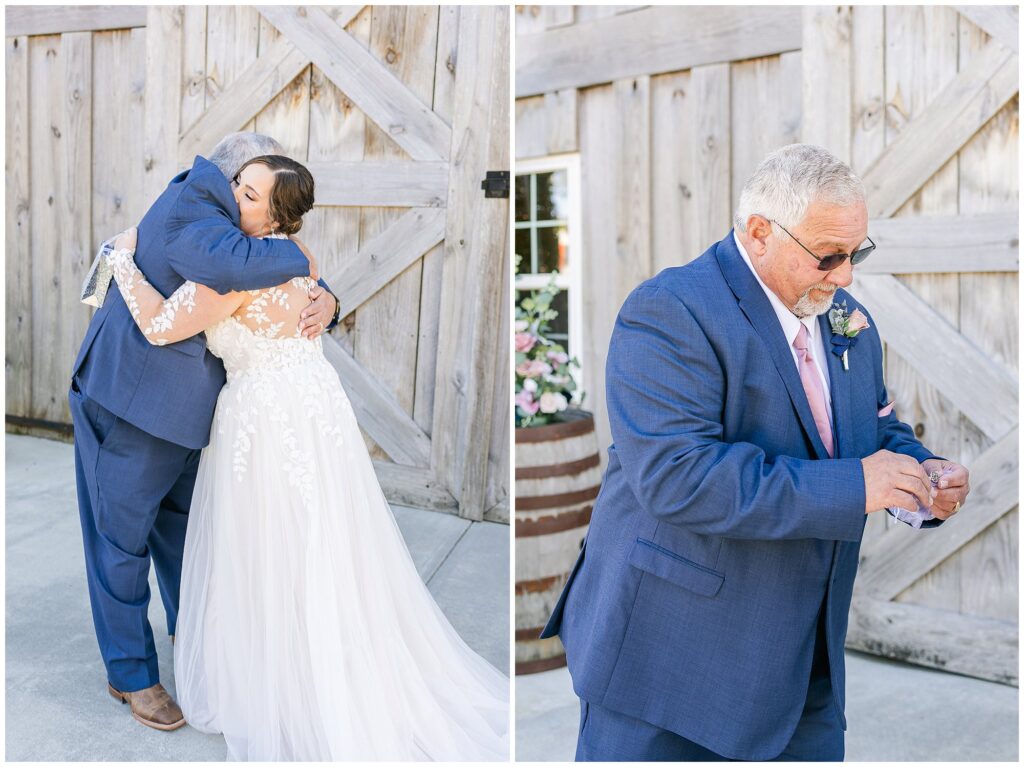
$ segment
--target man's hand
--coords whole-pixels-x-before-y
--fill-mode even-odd
[[[289,235],[289,239],[297,245],[308,260],[309,264],[310,277],[315,281],[319,280],[320,277],[316,261],[310,250],[294,235]]]
[[[936,518],[944,520],[956,513],[965,502],[970,490],[969,481],[969,471],[964,467],[956,463],[939,459],[928,459],[921,464],[927,473],[938,472],[940,476],[935,499],[931,506],[930,511]]]
[[[311,340],[316,338],[323,332],[334,316],[337,302],[335,296],[325,290],[319,285],[315,285],[308,294],[312,301],[303,311],[300,317],[299,330],[303,337]]]
[[[898,507],[913,511],[917,510],[919,506],[930,507],[937,492],[931,485],[927,470],[915,458],[885,450],[881,450],[861,460],[864,474],[866,499],[865,514],[891,507]]]

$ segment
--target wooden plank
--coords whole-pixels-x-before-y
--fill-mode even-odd
[[[418,336],[417,329],[422,264],[414,258],[400,273],[389,273],[373,293],[361,300],[356,316],[354,347],[356,359],[394,395],[408,413],[412,414],[414,403]],[[369,54],[387,68],[387,74],[397,80],[410,96],[429,104],[433,90],[439,9],[435,6],[373,6]],[[370,161],[389,162],[406,160],[408,156],[377,124],[367,127],[365,158]],[[361,209],[360,240],[364,244],[382,234],[405,214],[400,209],[375,207]],[[435,228],[430,234],[430,241],[417,248],[419,256],[440,239]],[[373,251],[378,257],[392,247]],[[371,454],[378,449],[371,445]]]
[[[885,11],[885,86],[887,106],[886,143],[893,144],[909,125],[957,75],[957,14],[947,7],[894,7]],[[891,396],[901,398],[900,414],[936,454],[958,458],[962,453],[962,437],[959,417],[951,415],[957,408],[931,380],[897,353],[888,356],[886,377]],[[926,214],[956,215],[957,159],[952,156],[894,213],[898,217]],[[902,284],[928,305],[954,328],[959,326],[959,286],[955,275],[918,274],[901,277]],[[961,576],[958,562],[951,561],[921,577],[899,600],[954,609],[959,605]]]
[[[609,87],[581,91],[580,113],[581,181],[587,196],[582,210],[588,262],[599,266],[594,269],[584,269],[582,276],[583,326],[589,330],[584,336],[582,384],[588,408],[597,414],[595,426],[602,450],[610,444],[611,436],[606,416],[604,374],[607,349],[617,310],[634,287],[651,275],[651,129],[650,78],[620,81]],[[728,65],[717,65],[723,73],[728,83]],[[728,120],[728,97],[725,93],[725,116]]]
[[[1019,7],[1012,5],[957,5],[953,7],[961,14],[1009,49],[1019,54]]]
[[[870,257],[856,267],[857,274],[930,273],[1017,272],[1019,267],[1019,228],[1016,214],[1007,212],[959,216],[922,216],[874,219],[869,222],[869,234],[879,248]]]
[[[537,5],[515,5],[515,32],[517,37],[530,33],[543,31],[545,28],[545,19],[543,6]]]
[[[852,45],[852,8],[848,6],[806,6],[803,10],[802,85],[803,107],[801,140],[805,143],[815,144],[825,148],[842,161],[849,163],[851,158],[852,90],[853,69],[851,65]],[[783,88],[792,89],[792,82],[785,82]]]
[[[230,86],[257,60],[259,51],[259,14],[252,7],[228,5],[213,5],[207,7],[208,12],[206,54],[206,109],[210,109]],[[233,130],[252,131],[256,128],[253,120],[249,120],[230,129]],[[220,137],[212,139],[215,143]]]
[[[92,214],[91,227],[94,245],[137,223],[146,207],[141,187],[142,173],[142,136],[138,126],[143,123],[145,66],[144,30],[107,31],[93,34],[93,71],[94,75],[93,114],[97,117],[96,128],[103,133],[103,141],[94,142],[90,160],[92,168]]]
[[[308,161],[312,163],[348,162],[357,163],[363,159],[366,128],[366,116],[353,105],[315,64],[311,69]],[[331,274],[355,257],[359,248],[360,210],[355,208],[317,206],[304,217],[303,237],[316,244],[316,253],[322,273]],[[330,334],[350,354],[354,344],[354,307],[343,306],[341,312],[344,319]],[[372,18],[371,9],[367,8],[346,23],[349,33],[361,44],[368,45]]]
[[[578,93],[574,88],[555,91],[534,98],[516,99],[516,159],[578,151]]]
[[[731,156],[731,106],[730,70],[728,63],[693,68],[691,75],[691,91],[694,97],[694,163],[695,169],[693,194],[696,205],[696,219],[694,223],[697,241],[703,249],[722,238],[729,231],[732,215],[730,180]]]
[[[509,238],[509,206],[506,200],[485,198],[480,191],[480,180],[487,169],[509,168],[509,14],[507,8],[474,6],[460,8],[459,53],[452,121],[452,156],[439,336],[444,342],[438,349],[431,463],[440,478],[459,501],[459,516],[481,520],[485,503],[492,410],[509,404],[494,402],[494,362],[497,348],[507,349],[507,340],[495,334],[501,313],[508,311],[500,272]]]
[[[577,123],[578,93],[576,89],[565,89],[546,93],[543,98],[546,116],[546,145],[549,154],[573,152],[578,149],[578,128]]]
[[[697,241],[697,232],[694,223],[696,216],[696,202],[694,198],[695,152],[692,132],[695,122],[690,71],[658,75],[651,78],[651,144],[657,159],[651,163],[651,238],[652,274],[665,268],[685,264],[697,257],[708,246]]]
[[[1011,510],[1019,501],[1018,475],[1019,459],[1017,450],[1019,430],[1016,426],[969,466],[971,492],[962,510],[945,522],[940,531],[916,530],[902,524],[869,551],[862,553],[861,569],[856,588],[877,599],[892,599],[933,569]]]
[[[425,466],[429,463],[431,440],[414,422],[397,401],[377,379],[365,370],[329,335],[322,336],[325,356],[338,372],[343,386],[352,404],[360,425],[392,459],[396,463],[411,466]]]
[[[56,339],[50,339],[46,348],[55,358],[56,378],[46,387],[60,403],[61,420],[71,420],[66,398],[69,371],[87,331],[90,315],[77,298],[95,252],[92,227],[93,69],[92,32],[67,32],[61,36],[63,67],[61,75],[64,91],[57,167],[60,173],[57,201],[51,211],[58,222],[58,254],[60,284],[52,286],[52,294],[61,293],[59,300],[54,300],[61,321],[47,330],[52,333],[54,326],[63,328]]]
[[[736,209],[742,188],[757,167],[770,152],[799,140],[801,107],[801,93],[793,85],[801,76],[799,61],[792,67],[793,57],[800,57],[800,53],[791,53],[787,57],[788,71],[784,71],[781,56],[763,58],[735,63],[730,66],[730,82],[725,87],[731,100],[731,129],[729,134],[731,146],[731,183],[730,210]],[[718,234],[717,240],[727,232],[727,227]],[[756,120],[751,119],[752,113],[758,116]]]
[[[377,478],[389,503],[393,504],[449,513],[457,513],[457,503],[454,498],[443,486],[429,468],[405,466],[382,460],[375,460],[373,464]]]
[[[574,6],[568,5],[563,5],[559,6],[544,6],[543,10],[544,14],[544,24],[546,29],[551,29],[564,26],[572,25],[575,20]]]
[[[425,208],[411,210],[405,213],[394,223],[378,235],[366,241],[355,256],[325,278],[334,291],[345,311],[356,310],[414,263],[427,251],[443,239],[445,232],[445,211],[438,209]]]
[[[511,251],[506,245],[500,274],[502,282],[500,295],[503,299],[498,325],[494,330],[499,341],[494,345],[493,386],[490,431],[491,437],[488,451],[487,484],[484,502],[484,519],[490,521],[501,521],[508,525],[511,500],[509,480],[512,460],[511,437],[512,421],[510,407],[512,374],[511,369],[511,354],[508,344],[500,341],[512,337],[511,326],[511,313],[507,309],[507,299],[511,291]]]
[[[1016,55],[993,41],[982,53],[933,99],[927,108],[915,117],[862,176],[867,194],[869,214],[873,217],[883,217],[891,215],[962,147],[1017,91],[1018,60]]]
[[[183,9],[182,30],[182,80],[180,94],[180,129],[185,132],[204,114],[206,106],[206,90],[207,6],[186,5]]]
[[[180,127],[181,103],[180,89],[183,48],[183,11],[181,7],[167,6],[153,6],[148,9],[146,49],[146,71],[144,107],[144,195],[148,204],[155,200],[178,171],[178,139]]]
[[[801,9],[789,6],[655,6],[620,15],[516,37],[516,97],[533,95],[568,88],[578,88],[636,76],[683,70],[702,65],[772,55],[801,48]]]
[[[63,294],[68,292],[60,279],[58,202],[60,190],[60,142],[63,136],[60,106],[63,102],[62,67],[63,49],[59,35],[29,38],[29,82],[33,84],[32,97],[28,102],[30,139],[28,143],[31,179],[29,190],[30,269],[33,363],[31,369],[31,400],[28,418],[65,423],[69,420],[54,390],[54,379],[68,384],[70,361],[58,360],[58,354],[41,352],[50,349],[56,333],[67,333],[67,319],[61,311]],[[84,307],[74,309],[88,316]]]
[[[399,206],[443,208],[446,204],[448,164],[443,162],[391,162],[366,160],[362,162],[310,162],[308,166],[316,181],[316,204],[343,206]]]
[[[644,9],[649,6],[637,5],[618,5],[614,4],[602,5],[593,5],[588,4],[575,6],[575,19],[577,23],[586,23],[599,19],[606,18],[633,12]]]
[[[255,117],[254,124],[256,132],[274,137],[283,147],[286,155],[302,161],[307,157],[309,136],[310,67],[307,65],[281,91],[271,98]],[[259,52],[262,57],[285,39],[265,18],[260,17],[260,35]]]
[[[962,615],[954,611],[859,597],[852,601],[846,647],[923,666],[1016,686],[1018,682],[1018,624],[1014,622]]]
[[[415,160],[447,160],[452,130],[378,60],[335,23],[318,7],[259,6],[260,12],[334,81],[352,101]]]
[[[885,9],[881,6],[858,5],[852,8],[851,41],[851,115],[850,166],[859,174],[881,154],[885,145],[885,78],[884,73],[885,51],[884,19]]]
[[[227,134],[239,130],[295,79],[309,65],[309,59],[287,40],[283,39],[275,43],[225,87],[213,103],[181,136],[178,153],[179,164],[190,164],[195,155],[200,154],[206,156],[217,142]],[[298,109],[292,118],[301,119]]]
[[[125,29],[135,27],[145,27],[147,23],[147,7],[132,5],[94,6],[56,6],[36,5],[12,6],[5,7],[5,36],[45,35],[81,31]]]
[[[1017,219],[1019,207],[1019,111],[1016,98],[1010,102],[961,149],[959,156],[958,204],[960,213],[973,216],[1003,214]],[[1015,620],[1019,618],[1019,513],[1015,508],[957,552],[954,557],[961,560],[961,612],[988,617]],[[960,311],[962,333],[1008,371],[1017,371],[1019,356],[1019,311],[1018,274],[964,273],[960,275],[961,296]],[[959,55],[961,69],[989,43],[989,35],[962,17],[959,24]],[[968,466],[992,444],[968,419],[961,417],[963,460]]]
[[[928,304],[893,277],[881,275],[857,275],[852,291],[869,309],[886,343],[990,437],[999,440],[1017,424],[1017,380],[966,339]]]
[[[5,413],[27,417],[31,408],[33,319],[32,312],[31,188],[30,161],[29,38],[24,36],[6,38],[5,75],[6,79],[5,164],[6,188],[5,231],[6,260],[5,277],[5,318],[6,322],[5,369]]]
[[[427,432],[432,429],[438,356],[441,294],[444,268],[444,243],[439,243],[423,256],[421,270],[416,375],[413,408],[413,418]],[[450,124],[454,105],[459,40],[458,35],[460,11],[459,6],[440,6],[439,11],[438,32],[432,108],[441,118]]]
[[[544,156],[548,154],[547,147],[547,114],[544,96],[515,99],[515,156],[516,160]]]

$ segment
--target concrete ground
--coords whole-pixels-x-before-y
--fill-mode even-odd
[[[847,650],[846,761],[1018,761],[1018,692],[1016,688],[901,663]],[[573,761],[579,721],[579,703],[573,692],[568,671],[564,668],[516,678],[516,761]],[[913,724],[914,717],[921,719],[921,725]]]
[[[11,761],[223,761],[227,755],[223,740],[186,727],[167,734],[136,724],[126,709],[108,696],[104,669],[98,651],[89,609],[74,481],[74,461],[72,445],[30,437],[6,435],[6,760]],[[489,523],[472,523],[447,514],[397,507],[394,512],[419,571],[446,615],[468,644],[499,669],[509,669],[509,526]],[[155,581],[152,577],[150,619],[155,631],[163,684],[174,694],[172,654]]]

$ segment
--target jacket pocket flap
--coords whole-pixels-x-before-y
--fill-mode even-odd
[[[639,569],[703,596],[712,597],[718,593],[724,581],[723,575],[681,557],[645,539],[638,538],[632,547],[629,557],[629,563]]]

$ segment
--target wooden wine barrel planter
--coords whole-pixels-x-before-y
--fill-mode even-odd
[[[516,674],[529,674],[562,666],[566,663],[564,651],[559,638],[539,639],[539,635],[557,601],[578,555],[589,524],[593,503],[599,492],[601,479],[600,458],[592,414],[581,410],[565,411],[563,422],[543,426],[516,429],[515,519],[516,605]]]

